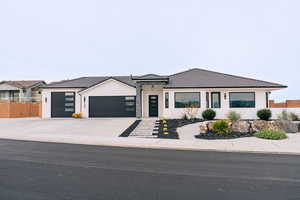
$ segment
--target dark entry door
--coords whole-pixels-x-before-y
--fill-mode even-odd
[[[52,92],[51,95],[51,117],[72,117],[72,115],[75,111],[75,93],[73,92]]]
[[[136,103],[135,96],[90,96],[89,99],[89,117],[135,117],[136,115]]]
[[[158,117],[158,95],[149,95],[149,117]]]

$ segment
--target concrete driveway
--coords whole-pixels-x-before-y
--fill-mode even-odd
[[[98,140],[101,138],[116,138],[135,121],[135,118],[111,118],[89,119],[50,119],[28,118],[21,118],[19,119],[0,119],[0,138],[9,139],[31,140],[36,141],[50,141],[73,142],[85,143],[92,140]]]

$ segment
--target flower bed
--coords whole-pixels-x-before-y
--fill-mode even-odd
[[[195,135],[196,138],[201,139],[215,140],[218,139],[232,139],[244,137],[251,137],[254,135],[250,133],[233,132],[229,134],[220,134],[212,132],[207,132],[209,133],[202,133],[198,135]]]
[[[167,127],[164,127],[164,123],[163,122],[164,120],[160,120],[160,122],[158,134],[158,138],[175,139],[179,139],[179,134],[178,136],[177,128],[187,125],[195,123],[201,122],[204,120],[198,119],[191,120],[183,119],[167,119],[169,120],[165,120],[166,121],[165,126]],[[167,131],[164,131],[164,128],[167,128]]]

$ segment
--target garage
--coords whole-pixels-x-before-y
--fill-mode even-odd
[[[89,117],[135,117],[136,115],[136,100],[135,96],[90,96],[89,99]]]
[[[72,115],[75,111],[75,93],[73,92],[51,92],[51,117],[72,117]]]

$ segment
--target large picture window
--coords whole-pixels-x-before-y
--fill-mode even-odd
[[[220,92],[212,92],[211,95],[211,108],[221,108],[221,100],[220,96],[221,98]]]
[[[255,93],[253,92],[232,92],[228,95],[230,95],[230,107],[233,108],[255,108]]]
[[[200,92],[176,92],[175,95],[175,108],[182,108],[191,107],[195,107],[199,108],[200,106]]]

